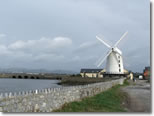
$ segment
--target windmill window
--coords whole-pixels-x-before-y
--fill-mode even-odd
[[[119,69],[119,72],[121,72],[121,69]]]
[[[119,66],[120,68],[120,63]]]
[[[120,64],[120,59],[119,62]]]
[[[120,59],[120,56],[117,57]]]

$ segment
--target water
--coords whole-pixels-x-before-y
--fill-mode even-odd
[[[34,90],[39,89],[50,88],[54,88],[61,87],[61,85],[56,84],[60,81],[58,80],[45,80],[37,79],[39,80],[31,79],[0,79],[0,93],[11,92],[17,92],[21,91]]]

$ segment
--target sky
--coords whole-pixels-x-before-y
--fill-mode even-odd
[[[124,32],[128,31],[128,35],[121,41],[118,47],[123,53],[124,68],[136,72],[142,72],[145,66],[150,66],[150,1],[146,0],[12,0],[0,0],[0,68],[18,68],[37,69],[60,70],[69,70],[79,72],[81,68],[97,68],[95,64],[97,62],[106,55],[109,49],[101,43],[96,39],[96,35],[102,36],[104,40],[111,45],[114,45],[120,38]],[[105,62],[104,62],[99,68],[105,68]]]

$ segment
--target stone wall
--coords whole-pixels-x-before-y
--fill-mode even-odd
[[[54,110],[59,108],[66,103],[68,103],[74,101],[80,100],[85,97],[93,96],[110,88],[115,85],[119,84],[123,84],[124,78],[120,78],[122,79],[113,80],[108,82],[103,82],[86,85],[79,86],[75,86],[59,88],[51,88],[39,90],[22,92],[14,93],[9,93],[1,94],[0,97],[0,111],[3,112],[51,112]]]

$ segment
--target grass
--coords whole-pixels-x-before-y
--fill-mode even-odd
[[[127,96],[126,94],[121,91],[120,92],[120,87],[122,86],[126,86],[130,84],[126,81],[125,80],[124,85],[117,85],[106,91],[96,95],[97,96],[89,97],[85,98],[80,101],[77,101],[73,102],[63,105],[61,109],[55,110],[55,112],[126,112],[126,110],[125,110],[123,105],[122,104],[125,100]]]
[[[74,85],[72,86],[79,85],[84,85],[93,83],[102,82],[113,80],[117,79],[115,78],[94,78],[84,77],[86,78],[78,77],[66,77],[68,78],[63,78],[59,84],[64,85],[69,85],[67,86],[72,85],[70,86]]]

